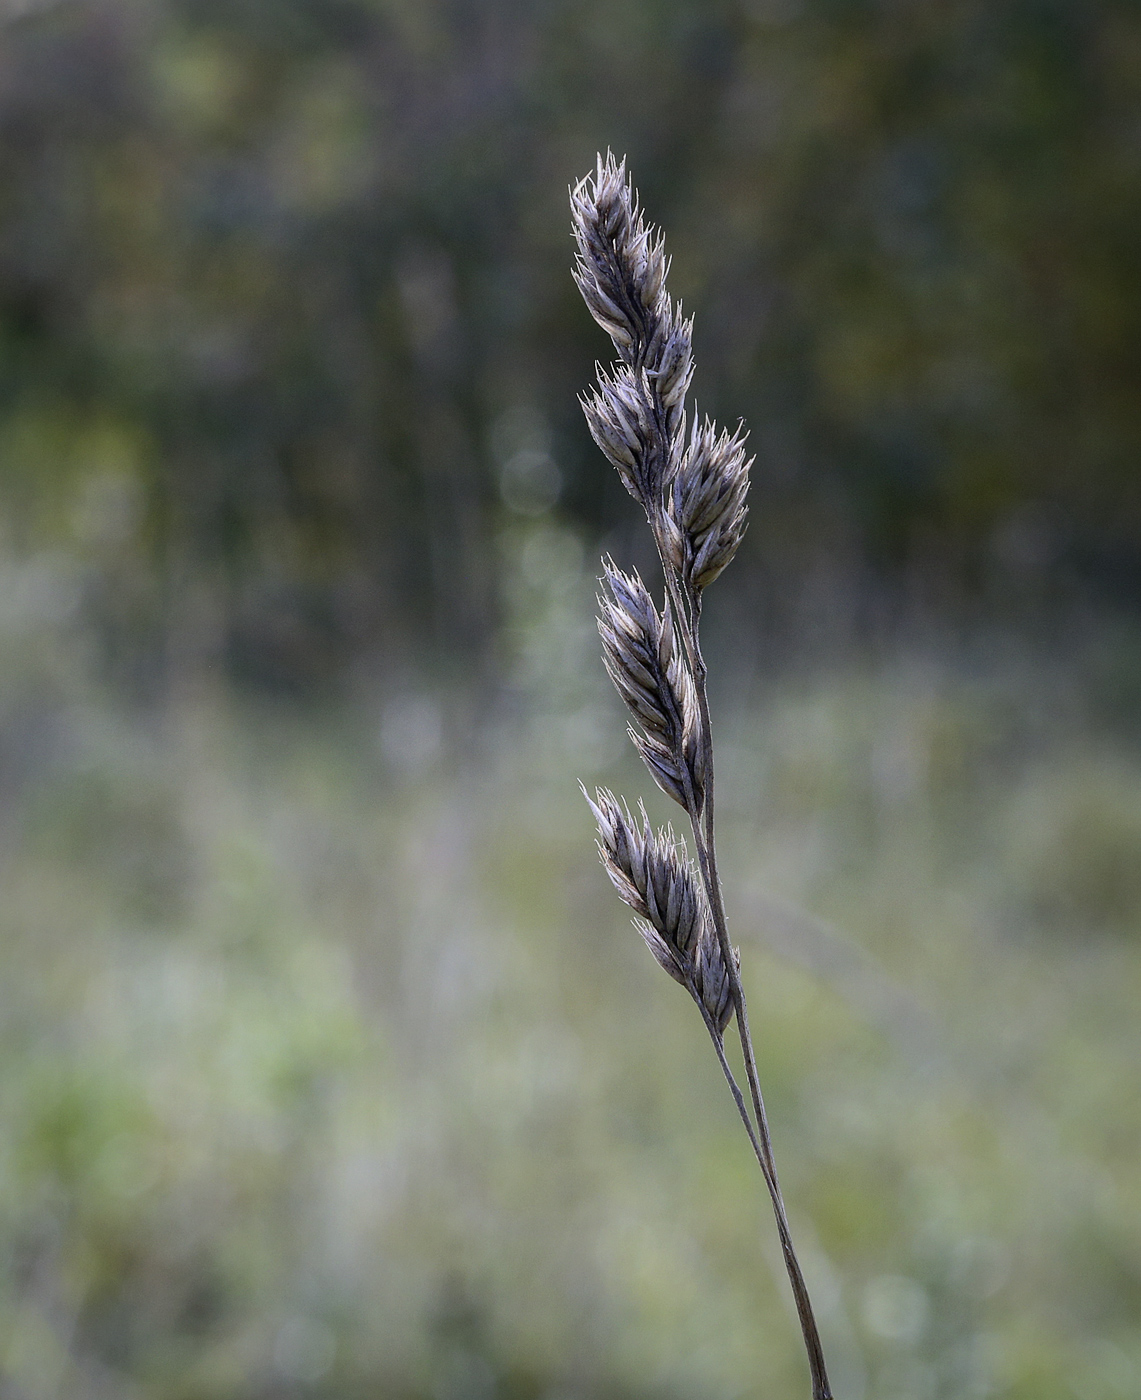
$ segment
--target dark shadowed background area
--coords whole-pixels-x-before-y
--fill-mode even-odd
[[[598,869],[576,779],[609,784],[671,816],[626,746],[593,631],[595,561],[603,550],[653,576],[644,523],[588,437],[576,399],[610,349],[571,284],[568,189],[608,147],[624,155],[674,258],[670,288],[696,316],[697,403],[725,423],[747,420],[756,457],[749,536],[706,604],[729,919],[741,946],[779,1161],[841,1400],[1132,1400],[1141,1382],[1141,11],[1118,0],[0,0],[0,1397],[4,1400],[755,1400],[808,1394],[771,1220],[698,1018],[647,957]]]

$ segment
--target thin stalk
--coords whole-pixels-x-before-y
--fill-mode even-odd
[[[694,592],[686,597],[687,608],[682,602],[682,592],[674,571],[662,553],[659,533],[655,528],[667,589],[679,621],[678,625],[689,662],[698,702],[705,774],[703,807],[700,815],[692,805],[689,811],[701,871],[719,943],[726,965],[737,1021],[746,1073],[764,1151],[773,1179],[777,1181],[766,1112],[760,1088],[748,1019],[746,999],[729,938],[722,892],[717,868],[714,832],[714,766],[711,724],[706,685],[706,667],[700,650],[699,633],[701,594]]]
[[[676,575],[665,556],[656,522],[650,521],[659,549],[667,589],[687,656],[697,696],[704,763],[703,803],[699,811],[688,777],[688,766],[683,765],[687,802],[701,874],[730,986],[750,1095],[756,1117],[755,1131],[739,1089],[725,1059],[723,1041],[702,1004],[698,1001],[755,1152],[771,1198],[785,1262],[810,1367],[813,1400],[833,1400],[820,1338],[805,1280],[793,1242],[777,1174],[766,1110],[760,1087],[743,986],[730,940],[716,858],[714,823],[714,761],[711,722],[706,683],[706,669],[699,642],[701,593],[687,590],[685,600]]]
[[[693,678],[697,694],[704,758],[704,800],[701,837],[695,824],[694,834],[699,853],[699,861],[717,936],[728,973],[748,1083],[756,1115],[759,1141],[754,1146],[767,1169],[764,1173],[774,1209],[786,1267],[795,1302],[811,1372],[813,1400],[831,1400],[832,1395],[814,1312],[793,1242],[777,1174],[765,1107],[760,1085],[748,1019],[745,994],[730,943],[717,864],[714,834],[714,761],[711,724],[706,685],[706,669],[700,648],[699,633],[701,594],[695,591],[691,596]]]
[[[708,859],[707,893],[723,955],[728,956],[729,938],[722,891],[716,859],[714,818],[715,796],[713,739],[706,681],[707,672],[700,646],[699,630],[702,596],[695,590],[690,598],[692,610],[691,651],[692,674],[698,703],[705,770],[705,802],[703,812],[704,842]],[[747,1078],[763,1144],[776,1180],[776,1175],[766,1114],[760,1087],[743,988],[734,960],[730,959],[728,966]]]
[[[771,1168],[771,1156],[767,1159],[750,1118],[743,1095],[728,1063],[722,1038],[700,998],[690,989],[699,1005],[723,1072],[759,1164],[773,1203],[783,1255],[808,1355],[813,1387],[813,1400],[832,1400],[822,1349],[816,1327],[808,1291],[793,1244],[776,1177]]]

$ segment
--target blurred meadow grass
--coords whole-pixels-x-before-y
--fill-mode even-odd
[[[5,777],[0,1014],[0,1374],[5,1397],[131,1396],[146,1400],[267,1396],[513,1398],[795,1395],[804,1381],[770,1221],[731,1108],[683,998],[655,969],[597,869],[576,777],[645,790],[594,652],[591,563],[577,534],[550,516],[518,518],[498,540],[509,605],[501,646],[507,696],[483,717],[429,685],[309,712],[252,702],[202,679],[161,712],[135,710],[91,680],[66,565],[52,556],[5,563],[0,709]],[[1135,724],[1141,660],[1137,637],[1104,621],[1038,647],[995,635],[905,641],[855,658],[752,675],[711,666],[722,778],[726,877],[787,1195],[843,1400],[1127,1400],[1141,1388],[1141,874],[1141,764]]]
[[[701,409],[752,423],[757,453],[750,534],[707,616],[728,910],[743,961],[780,1168],[840,1400],[1133,1400],[1141,1391],[1141,658],[1139,15],[1126,0],[962,0],[954,5],[782,0],[0,0],[0,1400],[770,1400],[806,1391],[761,1183],[684,996],[659,974],[608,890],[576,780],[607,783],[668,816],[626,743],[593,628],[596,555],[648,568],[622,486],[592,446],[575,400],[603,346],[569,279],[566,188],[608,146],[627,154],[677,259],[671,277],[699,324]]]

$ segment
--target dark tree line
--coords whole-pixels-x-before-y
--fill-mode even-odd
[[[964,594],[1030,589],[1065,575],[1129,602],[1138,591],[1141,310],[1141,19],[1134,5],[1061,0],[962,0],[948,5],[830,0],[196,0],[43,0],[11,9],[0,36],[0,483],[11,549],[66,549],[82,566],[86,603],[114,669],[152,683],[178,663],[220,665],[254,683],[310,689],[366,657],[470,669],[483,663],[499,617],[496,531],[513,506],[501,490],[505,424],[529,412],[562,474],[558,510],[596,537],[625,517],[627,503],[587,438],[575,400],[603,346],[570,284],[566,189],[608,145],[627,153],[649,210],[669,230],[676,288],[697,316],[698,401],[724,420],[746,417],[758,455],[752,526],[739,571],[743,599],[771,595],[823,557],[890,579],[939,573]]]

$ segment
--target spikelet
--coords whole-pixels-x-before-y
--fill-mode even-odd
[[[704,1007],[720,1035],[734,1012],[730,982],[697,875],[687,855],[684,842],[679,842],[669,826],[654,831],[643,806],[639,807],[640,824],[608,789],[598,789],[594,801],[582,788],[598,825],[600,858],[621,899],[639,916],[635,924],[658,963]]]
[[[693,318],[683,319],[679,307],[671,313],[670,323],[663,336],[659,353],[648,359],[646,371],[656,388],[664,409],[666,432],[671,436],[679,432],[684,435],[684,401],[692,379],[694,364],[692,352],[692,338]]]
[[[642,503],[658,499],[663,488],[667,458],[663,455],[654,422],[653,392],[645,372],[620,366],[612,375],[598,367],[598,386],[580,399],[590,432],[596,444],[615,468],[628,492]]]
[[[733,558],[744,534],[748,510],[745,504],[752,458],[746,459],[742,428],[733,433],[719,432],[708,418],[699,426],[696,420],[666,499],[664,549],[669,561],[683,576],[692,589],[701,590],[713,582]]]
[[[704,1006],[719,1033],[723,1033],[734,1011],[731,984],[718,941],[711,926],[703,926],[697,947],[694,963],[694,995]],[[740,962],[739,949],[732,948],[735,965],[739,972]]]
[[[697,811],[701,809],[704,790],[704,754],[699,735],[699,719],[692,681],[676,641],[672,615],[668,605],[660,615],[637,572],[628,576],[604,559],[604,580],[609,596],[599,596],[599,626],[606,668],[636,723],[630,729],[631,737],[658,787],[688,810],[687,777]]]

